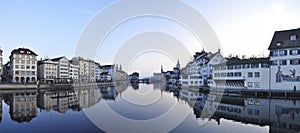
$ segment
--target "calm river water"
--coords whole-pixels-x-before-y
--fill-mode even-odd
[[[0,132],[47,132],[51,133],[56,132],[67,132],[84,133],[89,132],[93,133],[104,132],[170,132],[179,133],[183,132],[196,133],[202,132],[208,133],[229,132],[227,133],[254,132],[258,133],[265,132],[300,132],[300,100],[268,99],[233,97],[224,96],[219,103],[214,97],[206,94],[199,93],[193,90],[179,90],[175,88],[167,87],[163,87],[159,84],[149,85],[144,84],[136,85],[126,85],[122,84],[109,87],[87,87],[77,88],[70,90],[31,90],[25,91],[12,90],[0,91],[1,95],[1,103]]]

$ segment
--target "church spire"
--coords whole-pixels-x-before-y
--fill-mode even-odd
[[[165,72],[163,70],[163,65],[161,63],[161,73]]]
[[[179,58],[177,61],[176,67],[180,69],[180,67]]]

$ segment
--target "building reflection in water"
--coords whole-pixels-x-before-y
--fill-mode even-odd
[[[5,102],[9,105],[9,113],[11,117],[12,120],[19,122],[28,122],[32,120],[33,118],[37,116],[37,101],[36,97],[37,95],[37,91],[33,91],[35,90],[31,91],[21,92],[16,92],[9,94],[4,94],[4,98]]]
[[[232,120],[236,122],[261,126],[268,126],[271,133],[272,132],[300,132],[300,100],[295,100],[273,99],[235,97],[229,96],[223,96],[220,103],[215,99],[219,96],[202,93],[193,88],[184,89],[180,89],[175,86],[170,85],[166,85],[162,83],[154,83],[153,87],[154,91],[158,89],[162,92],[173,93],[173,96],[179,100],[185,101],[193,110],[196,119],[207,119],[210,121],[215,121],[219,124],[222,124],[222,119]],[[96,104],[101,100],[114,100],[119,96],[121,96],[123,91],[126,90],[129,84],[120,83],[113,86],[103,87],[84,87],[66,90],[26,90],[26,92],[14,90],[13,92],[2,94],[1,99],[4,99],[5,103],[9,105],[9,112],[11,119],[17,122],[29,122],[38,115],[37,108],[41,111],[47,111],[54,110],[61,113],[64,113],[68,110],[79,111],[84,108],[88,108]],[[2,121],[2,103],[1,103],[0,118]]]
[[[74,110],[79,111],[83,108],[87,108],[99,102],[101,98],[100,92],[99,92],[97,87],[92,87],[86,88],[85,86],[85,88],[66,90],[45,91],[40,91],[38,95],[38,107],[47,111],[54,110],[55,110],[61,113],[65,113],[66,111],[70,109]]]
[[[122,92],[126,90],[129,85],[129,83],[127,82],[122,83],[118,84],[119,83],[114,84],[114,86],[102,87],[100,87],[100,90],[102,97],[103,100],[115,100],[119,94],[122,95]]]
[[[221,119],[233,120],[233,121],[260,126],[269,126],[269,132],[293,132],[298,133],[300,130],[300,100],[269,99],[255,98],[248,98],[227,96],[223,96],[220,103],[215,101],[215,96],[201,93],[192,89],[182,89],[179,94],[180,99],[184,100],[193,108],[194,114],[196,118],[214,120],[219,124],[221,124]],[[202,114],[211,114],[209,118]],[[213,113],[212,110],[217,110]]]
[[[130,83],[132,87],[134,90],[138,90],[139,88],[139,83],[131,82],[133,83]]]

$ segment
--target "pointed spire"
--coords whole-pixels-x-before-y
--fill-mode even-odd
[[[161,63],[161,73],[165,72],[163,70],[163,65]]]
[[[122,65],[120,63],[119,70],[122,71]]]
[[[180,67],[179,58],[177,61],[176,67],[180,69]]]

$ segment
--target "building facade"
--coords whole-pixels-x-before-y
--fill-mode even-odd
[[[8,74],[9,76],[9,82],[28,83],[32,83],[36,82],[37,78],[37,54],[30,50],[31,49],[23,48],[17,48],[19,49],[14,49],[11,53],[10,58],[9,56],[10,60],[9,66],[10,66]]]
[[[103,65],[102,67],[102,71],[103,71],[100,75],[101,81],[112,81],[113,79],[114,74],[115,70],[115,65]]]
[[[180,79],[182,86],[198,86],[196,87],[203,86],[210,86],[213,84],[212,75],[212,65],[219,64],[223,61],[223,57],[220,53],[220,50],[214,54],[209,52],[209,53],[204,51],[195,53],[193,61],[189,62],[186,67],[182,69],[181,77]]]
[[[79,65],[76,65],[74,62],[73,64],[70,60],[69,69],[69,78],[73,83],[77,83],[79,80]]]
[[[95,70],[94,75],[95,73],[95,78],[96,82],[100,81],[101,75],[100,75],[102,71],[102,68],[100,64],[95,62]]]
[[[219,64],[213,65],[213,77],[214,83],[211,87],[219,88],[238,89],[269,89],[269,72],[270,68],[269,63],[269,58],[258,58],[242,59],[235,57],[231,58],[227,58],[223,63]]]
[[[38,61],[38,80],[43,83],[54,83],[57,78],[58,74],[58,62],[53,61],[50,59],[46,59],[44,60]]]
[[[270,77],[271,81],[270,85],[271,89],[278,89],[293,90],[300,89],[300,74],[296,72],[300,72],[300,38],[299,40],[300,34],[300,28],[297,29],[287,30],[281,31],[277,31],[275,32],[269,47],[270,53],[271,72]]]
[[[41,82],[46,83],[74,83],[78,82],[79,66],[75,64],[70,61],[64,56],[56,58],[41,60],[38,63],[38,78]]]
[[[79,82],[83,83],[90,82],[94,82],[96,81],[95,74],[95,62],[93,60],[85,59],[82,57],[74,57],[73,59],[72,57],[72,62],[77,65],[79,66],[79,74],[78,76]]]

